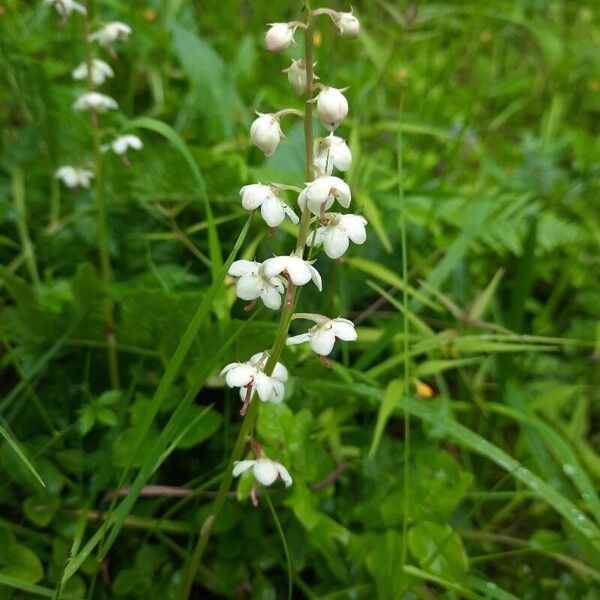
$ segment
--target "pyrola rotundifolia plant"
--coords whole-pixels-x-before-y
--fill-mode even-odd
[[[55,177],[73,191],[94,187],[94,193],[100,270],[103,281],[109,288],[112,277],[107,238],[106,205],[103,193],[102,166],[102,153],[111,152],[120,157],[125,166],[129,166],[128,152],[141,150],[143,146],[142,139],[132,134],[117,134],[113,131],[100,128],[99,117],[105,113],[118,110],[119,106],[115,99],[98,91],[98,88],[114,77],[113,67],[95,54],[104,52],[112,61],[118,58],[116,47],[131,35],[132,30],[127,24],[117,21],[101,24],[92,33],[88,0],[78,3],[72,0],[44,0],[44,4],[54,7],[60,18],[59,25],[64,26],[72,13],[77,13],[81,19],[83,33],[82,60],[70,73],[75,81],[82,82],[85,87],[79,94],[73,104],[74,112],[89,113],[93,151],[92,168],[87,168],[87,164],[63,165],[56,170]],[[106,308],[105,325],[110,380],[113,388],[119,388],[119,376],[112,302],[109,301]]]
[[[350,243],[361,244],[366,240],[366,221],[362,216],[348,213],[352,202],[351,189],[340,176],[351,167],[352,153],[339,131],[350,110],[342,82],[322,83],[314,72],[313,29],[317,16],[328,17],[342,38],[353,38],[359,34],[359,22],[351,12],[339,12],[325,8],[313,9],[305,2],[306,22],[270,23],[265,37],[266,49],[277,54],[296,44],[295,37],[302,31],[305,37],[304,57],[294,59],[284,72],[295,93],[305,97],[303,110],[288,107],[273,113],[259,112],[250,129],[250,141],[267,156],[273,156],[284,138],[284,117],[293,116],[304,120],[306,169],[304,189],[278,183],[251,182],[240,190],[243,209],[259,212],[269,229],[277,227],[286,219],[299,226],[296,241],[288,254],[269,258],[262,263],[254,260],[238,260],[231,265],[229,275],[234,278],[237,297],[248,303],[245,308],[250,311],[259,301],[268,309],[281,312],[279,326],[272,346],[267,349],[257,348],[256,353],[244,360],[226,365],[220,372],[229,387],[238,388],[242,407],[240,413],[244,418],[235,448],[212,510],[202,528],[200,538],[191,562],[187,580],[189,586],[198,567],[214,522],[220,512],[233,476],[249,473],[253,478],[250,496],[254,504],[258,503],[260,486],[270,486],[280,480],[287,488],[293,484],[293,474],[273,456],[266,456],[259,439],[255,438],[253,427],[261,403],[281,403],[285,398],[288,370],[279,360],[284,345],[308,344],[327,368],[331,365],[328,358],[337,341],[353,341],[357,339],[354,323],[342,317],[296,312],[300,289],[306,286],[314,292],[322,292],[324,283],[318,269],[323,260],[340,258],[348,250]],[[311,323],[303,333],[288,338],[289,323],[295,319]],[[313,114],[315,110],[324,130],[322,138],[313,139]],[[249,437],[251,455],[241,461]],[[320,245],[325,253],[314,260],[312,255]],[[290,203],[287,198],[291,191],[298,194],[296,202]]]

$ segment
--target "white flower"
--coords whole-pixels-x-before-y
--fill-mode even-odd
[[[59,14],[64,18],[69,16],[71,12],[77,12],[81,14],[86,14],[86,8],[82,5],[78,3],[73,0],[44,0],[44,5],[54,6]]]
[[[78,111],[91,110],[103,113],[109,110],[116,110],[118,106],[117,102],[109,96],[101,94],[97,92],[88,92],[80,96],[73,105],[74,110]]]
[[[321,215],[326,210],[328,210],[336,199],[345,209],[349,207],[351,200],[351,192],[349,186],[337,176],[320,176],[308,184],[300,194],[298,198],[299,207],[303,210],[307,204],[309,209],[314,215]]]
[[[228,272],[229,275],[239,278],[236,285],[236,294],[238,298],[248,301],[253,301],[260,298],[266,307],[272,310],[278,310],[281,306],[281,296],[285,290],[284,285],[278,277],[274,276],[267,276],[264,272],[263,266],[259,262],[244,260],[238,260],[233,263]]]
[[[344,95],[342,90],[328,86],[324,86],[318,95],[317,100],[317,112],[320,119],[324,126],[330,131],[335,130],[348,113],[348,102]]]
[[[263,485],[268,486],[272,484],[280,477],[287,488],[292,485],[292,478],[287,470],[282,464],[267,458],[260,458],[255,460],[245,460],[234,462],[233,474],[234,478],[251,469],[256,480]]]
[[[92,82],[96,85],[102,85],[106,79],[114,77],[114,72],[110,65],[103,61],[98,59],[93,59],[92,64]],[[72,77],[76,80],[83,80],[87,79],[88,71],[88,67],[86,62],[82,62],[77,68],[72,71]]]
[[[277,53],[286,50],[293,41],[293,36],[297,26],[289,23],[271,23],[269,29],[265,36],[266,46],[269,51]]]
[[[318,174],[322,175],[324,174],[331,175],[334,167],[341,171],[346,171],[350,168],[352,160],[351,152],[346,142],[341,137],[334,136],[332,132],[329,136],[316,139],[314,145],[314,166]]]
[[[262,266],[265,277],[274,277],[284,272],[287,274],[291,282],[297,286],[303,286],[311,280],[320,291],[322,290],[322,281],[319,272],[313,267],[311,263],[295,255],[288,256],[278,256],[265,260]]]
[[[113,45],[116,40],[125,40],[131,35],[132,31],[131,27],[125,23],[117,21],[107,24],[96,32],[92,33],[89,37],[89,41],[97,41],[102,47],[109,47]]]
[[[333,23],[342,37],[347,38],[354,38],[358,36],[360,28],[359,20],[350,12],[339,12],[332,16]]]
[[[285,390],[284,385],[288,378],[288,371],[280,362],[276,364],[270,377],[264,372],[269,356],[268,352],[260,352],[252,356],[248,361],[231,363],[224,367],[220,374],[225,376],[227,384],[230,388],[239,387],[242,401],[248,401],[248,389],[250,393],[250,397],[256,392],[261,401],[266,402],[280,403],[283,399]]]
[[[137,150],[141,150],[143,147],[143,143],[141,139],[137,136],[129,134],[125,134],[116,138],[111,142],[110,147],[116,155],[123,156],[130,149]]]
[[[271,113],[267,114],[257,113],[258,117],[254,121],[251,126],[250,133],[251,142],[266,154],[266,156],[271,156],[276,150],[283,136],[279,119],[276,115]]]
[[[71,166],[65,165],[67,166],[60,166],[55,173],[55,178],[62,180],[65,185],[70,188],[82,187],[83,188],[89,188],[91,180],[94,176],[92,171]]]
[[[295,93],[299,95],[305,93],[307,86],[307,73],[305,61],[302,59],[292,59],[292,64],[282,72],[287,73],[288,80]]]
[[[286,340],[286,345],[294,345],[308,342],[312,350],[320,356],[326,356],[330,354],[334,346],[336,339],[347,341],[355,341],[357,337],[354,325],[351,321],[341,318],[329,319],[321,315],[301,314],[296,317],[305,318],[315,321],[317,324],[310,329],[306,333],[291,337]]]
[[[336,259],[342,256],[346,251],[349,245],[350,240],[356,244],[363,244],[367,238],[365,226],[367,225],[367,220],[363,217],[359,215],[334,213],[328,213],[324,216],[329,220],[328,225],[319,227],[315,233],[313,242],[313,235],[309,234],[307,244],[317,246],[323,244],[325,252],[330,258]]]
[[[292,222],[296,224],[299,222],[299,218],[283,199],[278,196],[275,187],[261,184],[251,184],[242,187],[240,193],[243,208],[250,211],[260,207],[262,216],[266,223],[271,227],[275,227],[279,226],[287,215]]]

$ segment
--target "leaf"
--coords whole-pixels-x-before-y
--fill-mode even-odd
[[[381,600],[399,600],[406,588],[408,583],[407,578],[401,570],[402,558],[402,534],[393,529],[388,529],[383,534],[376,537],[372,547],[367,553],[365,559],[366,566],[375,581],[378,593],[377,597]]]
[[[378,448],[388,420],[395,408],[398,396],[406,393],[406,385],[403,379],[394,379],[388,385],[379,406],[376,424],[374,429],[373,436],[368,456],[371,458],[376,454]]]
[[[176,445],[177,448],[190,448],[213,436],[215,432],[219,429],[224,418],[212,408],[195,406],[190,406],[184,418],[189,425],[184,435],[180,438]]]
[[[44,488],[45,484],[41,477],[36,470],[17,441],[5,427],[0,424],[0,434],[5,440],[5,441],[22,463],[41,485]]]
[[[419,521],[408,531],[408,544],[411,551],[421,568],[447,580],[460,583],[464,581],[468,568],[468,559],[460,537],[448,524],[440,524],[429,521]]]

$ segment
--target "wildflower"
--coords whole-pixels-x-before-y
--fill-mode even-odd
[[[44,0],[44,4],[50,6],[54,6],[59,14],[62,18],[62,22],[64,23],[69,15],[73,12],[77,12],[81,14],[86,14],[86,8],[82,5],[78,3],[73,0]]]
[[[295,345],[308,342],[312,350],[319,355],[324,357],[329,355],[333,349],[336,340],[351,341],[355,341],[357,337],[354,325],[351,321],[343,318],[338,318],[330,319],[321,315],[302,313],[294,316],[296,318],[305,318],[313,321],[317,324],[309,329],[306,333],[290,337],[286,341],[286,345]]]
[[[132,30],[130,26],[123,22],[115,21],[107,24],[96,32],[92,33],[89,37],[89,41],[97,41],[102,47],[111,48],[116,41],[126,39],[132,34]]]
[[[346,252],[350,241],[356,244],[363,244],[366,240],[366,230],[367,220],[363,217],[359,215],[334,213],[326,213],[325,217],[328,221],[327,225],[319,227],[314,234],[314,241],[312,235],[308,236],[307,244],[315,246],[323,244],[325,252],[330,258],[335,259],[339,258]]]
[[[248,361],[231,363],[225,366],[219,375],[225,376],[227,385],[231,388],[240,387],[240,397],[244,403],[241,414],[245,414],[246,409],[255,391],[262,402],[280,403],[283,399],[285,390],[284,384],[288,378],[287,369],[280,363],[276,363],[271,375],[267,375],[264,371],[268,361],[269,353],[265,351],[254,354]]]
[[[279,118],[276,114],[269,113],[269,114],[258,113],[258,118],[251,124],[250,134],[251,142],[266,154],[266,156],[270,156],[274,154],[284,134],[281,129]]]
[[[87,92],[80,96],[73,105],[74,110],[78,111],[93,110],[102,113],[111,110],[116,110],[118,106],[117,102],[109,96],[95,92]]]
[[[143,147],[143,143],[141,139],[137,136],[129,134],[125,134],[114,139],[110,145],[110,147],[115,154],[122,156],[126,154],[129,149],[137,150],[141,150]]]
[[[320,176],[308,184],[300,194],[298,198],[299,206],[303,211],[306,205],[313,214],[323,216],[325,210],[329,209],[336,199],[343,207],[348,208],[351,201],[351,192],[349,186],[337,176]]]
[[[281,306],[281,296],[285,289],[283,283],[278,277],[265,274],[263,265],[259,262],[246,260],[240,260],[233,262],[227,274],[239,278],[236,285],[236,294],[238,298],[251,302],[250,309],[259,297],[265,306],[272,310],[278,310]]]
[[[110,65],[103,61],[98,59],[93,59],[92,63],[91,78],[94,85],[102,85],[106,79],[114,77],[114,72]],[[77,68],[72,71],[72,77],[76,80],[86,80],[88,75],[88,66],[86,62],[82,62]]]
[[[90,188],[91,179],[95,176],[92,171],[71,166],[65,165],[67,166],[60,166],[55,173],[55,177],[63,182],[67,187],[72,188],[80,187],[85,188]]]
[[[332,16],[332,20],[340,35],[345,38],[354,38],[358,36],[360,28],[360,24],[357,18],[350,12],[338,12]]]
[[[334,131],[348,114],[348,103],[343,93],[348,88],[338,89],[324,85],[317,97],[317,112],[320,119],[324,126],[330,131]]]
[[[265,37],[266,46],[269,51],[276,53],[281,52],[287,49],[293,41],[293,36],[296,29],[297,25],[290,23],[271,23]]]
[[[304,260],[298,256],[292,254],[288,256],[278,256],[265,260],[262,266],[265,277],[274,277],[282,273],[286,273],[291,283],[297,286],[303,286],[311,280],[320,291],[322,290],[322,281],[319,272],[313,267],[311,262]]]
[[[236,477],[251,469],[256,480],[263,485],[268,486],[272,485],[279,477],[284,483],[286,487],[290,487],[293,481],[287,469],[282,464],[267,458],[260,458],[255,460],[247,460],[237,461],[234,463],[233,476]]]
[[[331,175],[334,167],[341,171],[346,171],[350,168],[352,160],[351,152],[346,142],[341,137],[334,136],[332,132],[329,136],[316,139],[314,145],[314,166],[318,174],[322,175],[326,174]]]
[[[292,64],[282,72],[287,73],[289,83],[296,94],[300,95],[306,91],[307,85],[307,71],[305,61],[302,59],[292,59]]]
[[[251,184],[242,187],[240,193],[243,208],[250,211],[260,207],[262,216],[266,223],[271,227],[277,227],[282,223],[286,215],[295,224],[299,223],[299,218],[289,206],[277,195],[276,190],[273,186],[258,184]]]

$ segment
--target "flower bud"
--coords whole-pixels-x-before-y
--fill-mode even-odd
[[[266,156],[271,156],[276,150],[283,136],[280,126],[279,119],[275,114],[264,114],[258,113],[258,118],[251,124],[250,134],[251,142],[266,154]]]
[[[350,12],[337,12],[332,18],[335,26],[338,30],[341,37],[348,38],[354,38],[358,36],[360,28],[359,20]]]
[[[296,26],[288,23],[272,23],[265,36],[266,45],[268,50],[275,53],[281,52],[287,49],[292,42]]]
[[[347,100],[343,94],[342,90],[327,86],[324,86],[317,97],[317,112],[320,119],[324,126],[330,131],[334,131],[348,114],[348,104]]]
[[[307,86],[307,72],[305,62],[303,59],[296,60],[292,59],[292,65],[282,72],[287,73],[289,83],[295,92],[298,95],[305,93]]]

